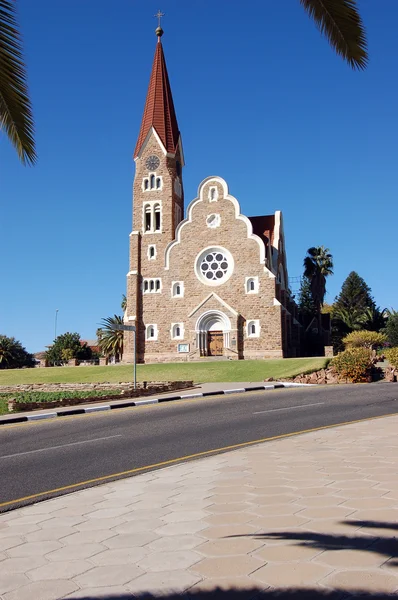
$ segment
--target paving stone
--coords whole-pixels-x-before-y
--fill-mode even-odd
[[[119,600],[117,599],[129,600],[129,599],[133,600],[133,596],[129,594],[129,592],[126,587],[120,586],[111,586],[109,587],[99,587],[85,588],[72,593],[64,597],[67,600],[97,600],[101,599],[108,600]]]
[[[142,547],[128,548],[124,547],[122,548],[108,549],[91,557],[91,562],[96,565],[118,565],[136,563],[145,556],[149,552]]]
[[[131,534],[120,534],[113,537],[104,541],[103,545],[109,548],[131,548],[144,546],[158,539],[157,533],[149,532],[138,532]]]
[[[50,553],[46,554],[46,559],[50,561],[76,560],[81,559],[85,559],[93,556],[105,550],[105,548],[102,544],[96,543],[84,543],[82,544],[70,544],[55,551]]]
[[[198,574],[207,578],[224,577],[238,577],[248,575],[261,567],[265,562],[253,557],[245,555],[246,556],[230,556],[205,558],[190,568],[190,571]]]
[[[329,565],[333,567],[341,567],[345,568],[358,567],[363,567],[364,569],[381,566],[386,561],[386,557],[369,550],[372,546],[368,546],[368,550],[361,550],[357,548],[350,550],[331,550],[323,552],[316,557],[315,562]]]
[[[26,576],[22,574],[3,574],[0,569],[0,594],[4,594],[13,590],[19,588],[29,582]]]
[[[95,567],[85,573],[74,578],[74,581],[82,588],[98,587],[123,585],[144,573],[144,572],[135,565],[117,565],[107,565],[105,566]]]
[[[60,580],[56,581],[42,581],[30,583],[4,595],[5,600],[58,600],[68,594],[78,589],[78,587],[74,582],[66,580]]]
[[[284,564],[270,563],[260,568],[250,575],[253,581],[267,584],[274,587],[281,588],[292,587],[297,588],[308,587],[312,587],[321,579],[327,576],[333,569],[327,566],[311,563],[304,563],[294,562],[289,564],[289,568]]]
[[[160,519],[166,523],[174,523],[198,521],[207,517],[208,517],[208,513],[201,510],[192,511],[190,510],[180,512],[171,512]]]
[[[158,594],[163,592],[176,593],[180,593],[185,591],[190,588],[201,579],[200,576],[190,572],[182,570],[173,570],[171,571],[153,572],[147,573],[129,582],[126,586],[133,594],[147,593]]]
[[[282,529],[294,527],[298,526],[303,525],[309,522],[309,519],[298,515],[280,515],[282,516],[259,517],[255,517],[249,522],[253,526],[258,530],[269,530]]]
[[[114,527],[114,531],[120,534],[124,534],[153,531],[160,527],[164,526],[164,522],[159,519],[148,519],[150,520],[131,521],[127,521]]]
[[[180,550],[182,551],[168,552],[153,552],[137,562],[137,565],[145,571],[149,572],[179,570],[180,569],[187,569],[199,561],[202,557],[194,551],[188,550]]]
[[[8,527],[0,528],[0,540],[4,538],[8,538],[18,536],[24,536],[29,533],[40,530],[39,525],[35,524],[17,525],[13,526],[11,521]]]
[[[61,548],[61,544],[57,541],[49,541],[45,542],[29,542],[10,549],[7,551],[10,557],[25,557],[41,555],[43,556],[60,548]]]
[[[111,518],[118,517],[130,512],[130,507],[122,507],[102,509],[92,511],[88,512],[84,515],[89,519],[106,519]]]
[[[87,561],[81,560],[71,560],[69,561],[66,560],[62,561],[49,563],[41,567],[31,570],[27,573],[28,577],[34,581],[66,579],[70,579],[87,571],[92,569],[93,565]]]
[[[390,571],[374,570],[366,570],[336,571],[321,582],[331,588],[340,588],[348,591],[353,590],[366,590],[367,592],[390,593],[398,591],[398,577],[394,576]]]
[[[188,535],[173,535],[169,536],[161,537],[150,543],[148,545],[149,548],[154,551],[168,551],[187,550],[195,548],[203,543],[203,539],[200,537],[192,534],[192,535],[186,534]]]
[[[58,527],[43,529],[30,533],[25,536],[26,541],[31,542],[36,542],[55,541],[60,540],[65,537],[72,535],[78,531],[72,527],[67,527]]]
[[[205,522],[211,525],[235,525],[247,523],[257,518],[255,514],[243,512],[239,513],[228,512],[223,514],[214,514],[205,518]]]
[[[47,560],[41,556],[28,556],[30,557],[18,558],[7,558],[1,562],[0,570],[2,574],[22,573],[26,573],[31,569],[39,567],[47,564]]]
[[[202,545],[196,547],[196,551],[206,556],[212,556],[243,555],[251,553],[265,545],[265,541],[258,540],[253,538],[238,537],[236,538],[232,538],[216,540],[212,540],[201,544]]]
[[[314,507],[306,508],[297,514],[296,516],[305,518],[309,519],[330,518],[343,519],[353,513],[355,509],[340,505],[341,506]]]
[[[245,536],[250,537],[254,535],[254,538],[258,528],[255,527],[251,524],[242,524],[240,525],[222,525],[215,527],[211,527],[204,529],[200,530],[200,536],[209,539],[227,538],[237,536]]]
[[[8,537],[0,538],[0,551],[7,550],[10,548],[17,546],[23,543],[24,543],[23,538],[18,536],[12,536]]]
[[[95,530],[91,531],[78,532],[59,539],[63,545],[74,545],[81,544],[98,542],[99,543],[109,539],[117,535],[115,531],[111,530]]]
[[[184,521],[179,523],[169,523],[158,528],[154,531],[160,536],[166,535],[171,535],[192,534],[197,533],[201,531],[207,527],[207,523],[203,521],[196,521],[188,522]]]
[[[115,518],[92,519],[79,523],[76,527],[79,531],[84,531],[107,530],[112,529],[117,527],[121,525],[124,521],[123,517],[113,517]]]
[[[309,561],[321,553],[322,549],[298,543],[296,544],[286,544],[279,545],[263,546],[261,549],[254,551],[253,556],[262,560],[267,563],[270,562],[281,562],[288,563],[292,561]]]
[[[217,594],[210,594],[216,589],[220,589],[223,593],[222,597],[229,598],[226,594],[230,590],[233,596],[234,591],[239,591],[239,600],[251,600],[257,598],[259,594],[259,586],[248,576],[239,577],[229,576],[230,577],[222,578],[218,577],[205,579],[192,586],[188,591],[188,598],[192,593],[192,599],[197,598],[194,594],[199,594],[199,598],[201,592],[209,594],[209,599],[213,597],[217,598]],[[261,585],[262,591],[270,586],[265,585]]]

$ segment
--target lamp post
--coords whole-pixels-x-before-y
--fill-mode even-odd
[[[55,314],[55,321],[54,336],[54,340],[56,339],[57,335],[57,318],[59,310],[60,309],[56,309]]]

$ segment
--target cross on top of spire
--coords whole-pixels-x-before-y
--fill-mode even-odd
[[[162,13],[160,9],[159,9],[157,13],[153,16],[158,19],[158,26],[156,30],[156,34],[158,37],[159,39],[163,34],[163,30],[161,26],[161,20],[164,15],[164,13]]]

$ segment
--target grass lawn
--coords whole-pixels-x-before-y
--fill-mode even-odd
[[[324,358],[291,358],[293,359],[226,361],[158,364],[137,366],[137,381],[157,381],[192,380],[196,383],[211,382],[259,382],[271,376],[275,379],[289,377],[323,368],[328,360]],[[117,365],[113,366],[35,368],[31,369],[0,370],[0,385],[8,385],[36,383],[99,382],[121,382],[132,381],[133,375],[133,365]]]

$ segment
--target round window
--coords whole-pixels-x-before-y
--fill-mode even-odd
[[[224,283],[230,276],[233,270],[233,259],[229,252],[221,248],[210,248],[200,254],[197,260],[196,267],[196,274],[201,281],[209,285],[219,285]]]

